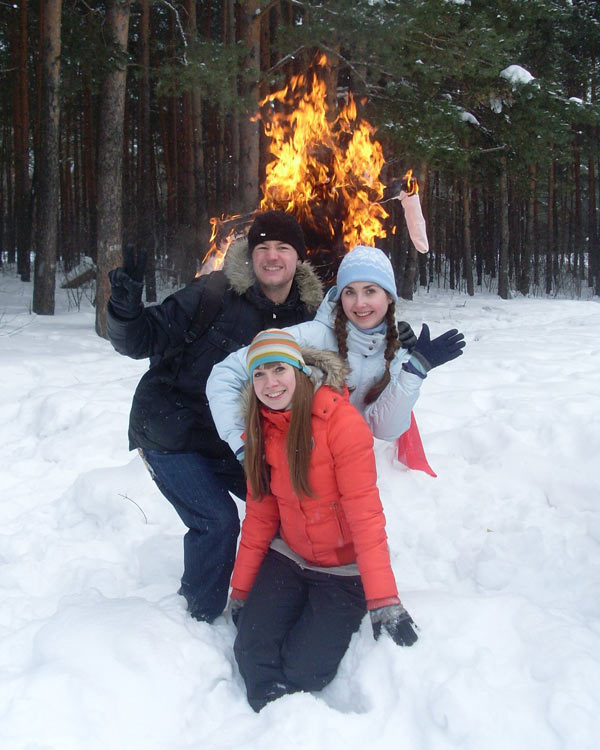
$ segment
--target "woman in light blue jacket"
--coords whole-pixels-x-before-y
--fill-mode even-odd
[[[357,246],[344,257],[339,267],[335,286],[329,291],[318,309],[315,319],[287,329],[303,348],[312,347],[337,351],[348,361],[350,372],[346,382],[351,392],[350,401],[362,414],[376,438],[391,441],[396,439],[409,428],[412,410],[417,400],[422,382],[429,370],[460,356],[465,345],[463,334],[453,329],[432,340],[425,323],[418,340],[408,324],[403,322],[396,323],[395,308],[398,298],[393,270],[389,259],[377,248]],[[246,347],[228,356],[214,367],[208,380],[206,391],[214,421],[220,436],[239,458],[243,458],[244,443],[242,437],[244,422],[240,401],[242,391],[247,382]]]

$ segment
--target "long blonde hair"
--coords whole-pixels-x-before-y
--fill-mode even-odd
[[[386,330],[386,346],[384,354],[385,364],[385,369],[381,378],[371,386],[364,399],[366,404],[373,403],[381,394],[390,381],[390,366],[396,353],[401,346],[398,336],[398,331],[395,318],[395,305],[390,303],[385,314]],[[341,301],[339,299],[335,307],[336,313],[334,331],[338,345],[338,353],[346,362],[348,357],[347,336],[347,327],[348,319],[343,309]]]
[[[312,496],[312,491],[309,480],[309,471],[312,443],[311,413],[314,394],[314,386],[310,378],[298,369],[294,368],[296,387],[290,404],[291,418],[286,442],[287,448],[287,456],[292,486],[298,496]],[[270,492],[270,476],[265,454],[263,420],[260,409],[261,403],[252,388],[249,407],[246,412],[246,433],[244,468],[254,498],[259,501]],[[268,363],[264,367],[272,367],[279,363]]]

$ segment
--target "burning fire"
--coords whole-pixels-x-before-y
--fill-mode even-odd
[[[374,128],[363,120],[357,121],[356,105],[351,93],[335,120],[328,122],[325,84],[314,71],[309,77],[302,75],[295,76],[285,88],[267,97],[260,103],[267,111],[262,116],[265,132],[271,140],[269,151],[273,158],[267,165],[261,210],[277,208],[292,212],[311,236],[311,229],[326,247],[331,248],[337,238],[342,240],[346,252],[356,244],[373,244],[375,238],[387,236],[383,222],[389,215],[379,203],[386,187],[379,179],[384,160],[381,144],[374,139]],[[316,64],[319,69],[327,64],[326,55],[322,55]],[[291,116],[285,113],[291,109]]]
[[[235,227],[223,231],[225,226],[229,223],[238,219],[240,214],[229,217],[223,217],[219,218],[215,217],[210,218],[211,232],[209,243],[209,248],[202,261],[202,267],[200,271],[196,276],[204,275],[221,268],[228,249],[237,236]]]
[[[385,220],[390,216],[382,205],[386,186],[378,179],[384,163],[382,145],[374,138],[375,130],[368,122],[358,119],[356,104],[351,93],[335,118],[329,121],[325,84],[317,72],[327,64],[327,57],[323,54],[315,63],[316,70],[310,74],[294,76],[286,87],[262,99],[260,118],[270,142],[271,159],[267,165],[259,210],[280,209],[290,212],[298,219],[304,231],[309,256],[313,262],[322,254],[329,259],[341,256],[357,244],[375,245],[375,239],[386,237]],[[254,216],[211,219],[212,231],[211,243],[201,273],[206,273],[220,267],[230,244],[240,230],[246,229]],[[417,195],[419,185],[409,169],[402,179],[402,197]]]
[[[408,196],[414,195],[419,193],[419,187],[416,178],[413,178],[413,170],[409,169],[404,175],[402,179],[402,188]]]
[[[356,105],[351,93],[335,119],[329,123],[325,84],[314,71],[311,75],[295,75],[284,88],[266,97],[260,104],[264,130],[271,140],[269,151],[272,157],[266,168],[266,178],[262,188],[261,210],[280,209],[293,213],[301,224],[305,232],[310,255],[319,250],[329,251],[336,248],[343,253],[357,244],[374,244],[375,239],[387,236],[384,221],[389,215],[380,203],[386,186],[378,179],[384,160],[381,144],[374,138],[375,129],[365,120],[357,121]],[[203,273],[210,272],[221,265],[235,232],[227,226],[233,217],[211,220],[212,232],[210,248],[204,259]],[[317,70],[328,63],[323,54],[316,63]]]

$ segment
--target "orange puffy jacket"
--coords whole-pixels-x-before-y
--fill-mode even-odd
[[[376,484],[376,468],[373,450],[373,437],[364,419],[349,402],[347,389],[341,393],[328,386],[321,386],[315,393],[312,411],[313,448],[310,463],[309,480],[315,496],[299,499],[292,487],[286,452],[286,439],[291,413],[262,409],[266,457],[271,473],[271,492],[259,502],[253,498],[249,487],[240,544],[232,578],[236,596],[242,598],[251,588],[272,539],[278,532],[290,548],[312,565],[330,567],[357,562],[367,600],[379,600],[397,596],[397,590],[390,562],[383,509]]]

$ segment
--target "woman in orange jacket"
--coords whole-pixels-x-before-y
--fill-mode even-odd
[[[376,638],[383,627],[399,645],[412,645],[417,638],[412,620],[400,602],[390,563],[383,509],[378,495],[372,433],[363,418],[351,404],[344,384],[345,364],[334,353],[300,349],[292,335],[276,328],[258,333],[248,350],[247,361],[252,387],[247,407],[245,466],[248,483],[246,513],[232,579],[231,612],[238,629],[234,650],[250,703],[257,712],[270,701],[292,691],[323,689],[334,677],[351,638],[368,609]]]

